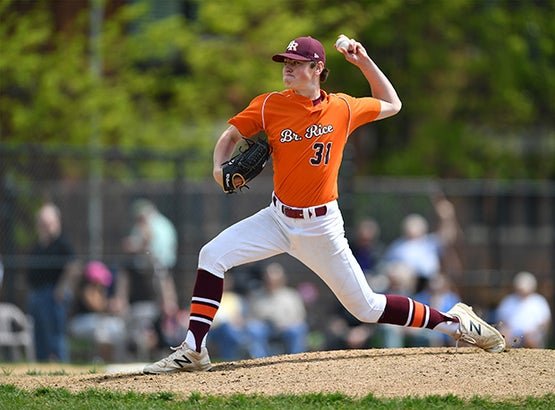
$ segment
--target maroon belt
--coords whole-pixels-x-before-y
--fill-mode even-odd
[[[304,210],[302,209],[289,207],[285,205],[281,205],[280,208],[281,212],[286,216],[292,218],[300,219],[304,219]],[[312,212],[314,212],[314,216],[321,216],[326,215],[327,211],[327,205],[323,205],[315,208],[308,208],[308,217],[313,217]],[[273,200],[274,205],[277,206],[277,199],[274,195]]]

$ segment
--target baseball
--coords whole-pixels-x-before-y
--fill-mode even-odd
[[[346,50],[349,50],[350,43],[350,39],[344,35],[343,34],[339,36],[335,44],[336,49],[343,48]]]

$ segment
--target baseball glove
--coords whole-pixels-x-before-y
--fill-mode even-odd
[[[222,164],[223,182],[223,188],[226,193],[232,193],[244,187],[248,188],[247,183],[258,175],[263,170],[271,154],[271,148],[265,139],[259,139],[254,141],[250,139],[244,138],[247,143],[246,149],[241,150],[237,155],[233,157],[228,161]]]

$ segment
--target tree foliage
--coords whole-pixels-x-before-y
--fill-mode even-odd
[[[429,175],[448,177],[555,178],[555,129],[555,3],[551,1],[471,0],[385,0],[377,2],[314,0],[169,1],[179,11],[187,7],[189,13],[154,13],[157,2],[133,2],[106,14],[108,1],[92,0],[72,22],[71,29],[56,30],[50,1],[0,0],[0,138],[4,141],[58,143],[101,146],[138,147],[167,150],[195,149],[208,157],[228,118],[246,106],[257,93],[282,89],[280,66],[272,62],[269,56],[284,49],[292,38],[309,34],[321,40],[326,48],[331,75],[324,88],[328,91],[344,91],[356,96],[369,95],[369,88],[361,73],[332,48],[338,34],[344,33],[361,41],[395,86],[404,104],[399,116],[361,128],[352,143],[357,145],[357,172],[390,175]],[[91,30],[94,5],[101,6],[103,17],[98,36]]]

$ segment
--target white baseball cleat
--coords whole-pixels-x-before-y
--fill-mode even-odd
[[[183,342],[180,346],[171,348],[176,351],[167,357],[159,361],[144,367],[143,373],[148,374],[164,374],[180,372],[198,372],[207,371],[212,368],[211,362],[206,347],[202,348],[200,353],[190,348]]]
[[[454,337],[458,341],[463,341],[481,348],[486,351],[492,353],[502,352],[507,347],[504,339],[500,332],[480,318],[475,314],[470,306],[462,303],[458,303],[446,313],[459,319],[459,326],[458,335]]]

